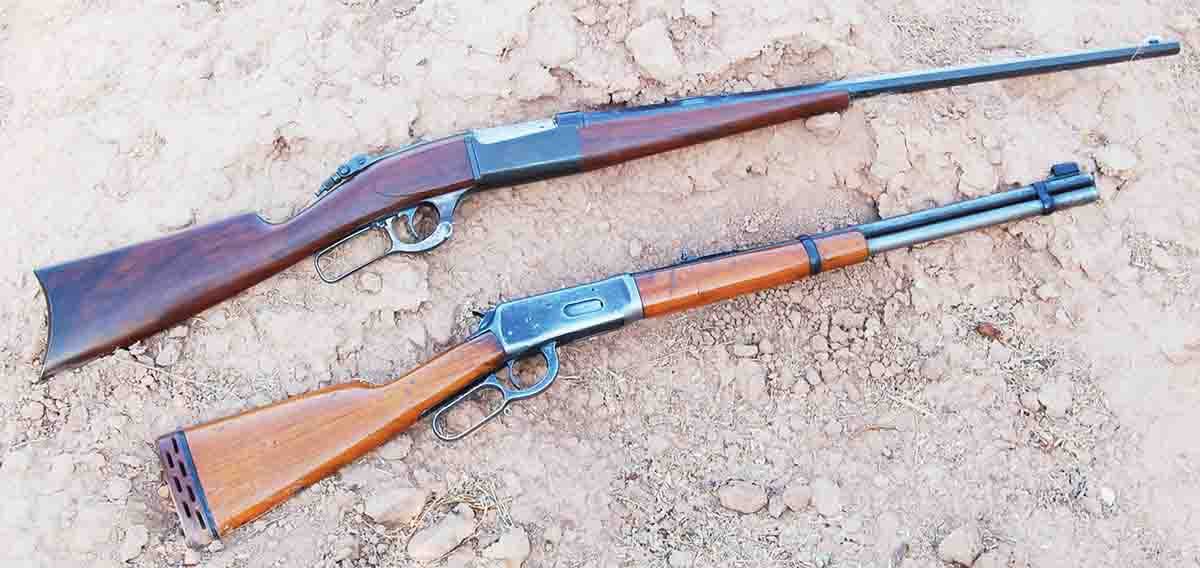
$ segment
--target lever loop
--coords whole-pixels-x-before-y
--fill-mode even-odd
[[[326,283],[335,283],[340,281],[382,258],[397,253],[416,253],[431,250],[449,239],[453,231],[453,215],[461,199],[470,188],[464,189],[433,197],[414,206],[400,211],[393,215],[365,225],[343,238],[319,251],[314,257],[314,264],[319,277]],[[387,250],[342,273],[331,275],[322,270],[321,261],[347,242],[371,230],[383,230],[390,242]],[[398,234],[395,223],[401,219],[405,218],[405,228],[410,235],[418,235],[414,221],[418,209],[423,206],[432,206],[437,211],[438,217],[437,225],[433,231],[422,239],[416,242],[404,239]]]
[[[542,393],[551,385],[558,376],[559,364],[556,348],[556,342],[552,341],[541,346],[540,355],[545,359],[547,366],[546,373],[537,382],[525,388],[515,377],[514,366],[516,359],[509,360],[506,364],[509,371],[509,381],[515,389],[508,386],[494,373],[463,392],[434,412],[431,421],[433,432],[444,441],[456,441],[474,432],[503,412],[510,403],[526,399]],[[484,389],[495,389],[501,396],[500,404],[483,418],[461,432],[453,433],[445,428],[445,414],[454,407],[467,398]]]

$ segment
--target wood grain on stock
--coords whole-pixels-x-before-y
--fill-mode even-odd
[[[360,382],[338,385],[184,430],[201,485],[220,535],[258,517],[300,489],[323,478],[411,426],[428,409],[444,401],[501,364],[504,353],[493,335],[484,333],[436,357],[396,381],[379,387]]]
[[[76,366],[166,328],[236,294],[277,273],[364,224],[430,196],[470,186],[473,178],[462,136],[437,141],[378,163],[287,221],[272,225],[255,214],[246,214],[95,256],[36,270],[48,303],[50,327],[43,376]]]
[[[843,110],[849,106],[849,92],[842,91],[789,96],[706,107],[689,110],[685,107],[657,112],[648,112],[587,125],[579,130],[583,170],[590,170],[742,132],[809,116]]]
[[[794,242],[701,260],[694,263],[644,272],[634,275],[642,300],[644,317],[655,317],[709,304],[736,296],[777,286],[809,276],[809,260],[802,243]],[[865,237],[859,232],[849,232],[813,240],[822,258],[822,272],[864,261],[869,255]]]

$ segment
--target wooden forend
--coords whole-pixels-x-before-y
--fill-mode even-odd
[[[809,276],[809,257],[799,241],[761,248],[637,274],[635,279],[641,296],[645,318],[655,317],[705,305],[740,295],[774,287]],[[822,270],[831,270],[864,261],[869,255],[865,237],[856,231],[813,239],[822,260]]]

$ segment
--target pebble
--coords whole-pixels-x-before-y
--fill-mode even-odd
[[[46,409],[43,403],[36,401],[31,401],[23,407],[21,412],[23,417],[30,420],[39,420],[44,417]]]
[[[815,387],[822,383],[821,375],[815,368],[810,368],[806,371],[805,380],[810,386]]]
[[[767,395],[766,380],[766,369],[759,363],[749,360],[742,360],[735,369],[735,385],[736,391],[743,399],[751,401],[759,401],[765,399]]]
[[[817,137],[822,143],[831,143],[840,133],[840,129],[842,118],[841,114],[837,113],[827,113],[808,118],[805,122],[805,127]]]
[[[127,562],[140,556],[144,547],[148,543],[149,535],[147,528],[143,525],[138,524],[130,527],[125,531],[125,537],[118,551],[118,556],[121,562]]]
[[[843,510],[840,487],[833,481],[827,478],[822,477],[815,479],[811,486],[812,494],[812,501],[818,513],[827,517],[831,517],[840,514]]]
[[[179,325],[171,328],[168,334],[168,337],[177,339],[184,338],[188,335],[189,331],[188,326],[184,325]]]
[[[884,365],[879,361],[874,361],[870,366],[870,373],[872,377],[877,379],[883,377],[886,373],[886,369]]]
[[[430,494],[428,490],[404,487],[397,487],[373,495],[366,500],[364,507],[364,512],[375,521],[391,528],[404,527],[408,525],[420,515]]]
[[[982,536],[977,526],[971,522],[957,528],[946,537],[938,546],[938,557],[945,562],[954,563],[968,567],[972,566],[983,550]]]
[[[356,286],[359,291],[368,294],[377,294],[381,292],[383,287],[383,281],[382,276],[377,273],[368,271],[366,272],[360,272],[356,280]]]
[[[158,494],[161,499],[169,499],[170,495],[169,489],[167,485],[164,484],[159,486],[158,490]]]
[[[199,564],[201,560],[201,554],[195,550],[187,547],[184,551],[182,559],[182,564],[186,566],[194,566]]]
[[[679,550],[675,550],[670,553],[668,557],[668,565],[674,568],[687,568],[693,565],[694,556],[691,552]]]
[[[677,78],[683,71],[683,66],[669,37],[666,23],[661,19],[657,18],[649,21],[631,31],[626,37],[624,42],[637,64],[652,77],[660,82],[667,83]]]
[[[359,541],[351,535],[339,537],[332,546],[332,559],[335,563],[357,558],[360,552],[360,548]]]
[[[1116,502],[1116,495],[1114,490],[1109,487],[1101,487],[1099,494],[1099,499],[1102,505],[1107,508],[1111,508],[1115,506]]]
[[[757,356],[759,352],[759,347],[755,345],[747,345],[737,344],[732,347],[732,352],[735,357],[746,358],[751,358]]]
[[[378,452],[380,456],[389,461],[398,461],[403,460],[408,457],[412,447],[412,442],[411,437],[405,434],[402,434],[389,441],[381,447]]]
[[[774,495],[769,498],[767,509],[770,517],[778,519],[787,508],[785,501],[781,495]]]
[[[503,534],[495,543],[483,550],[482,555],[483,557],[499,561],[504,568],[520,568],[530,554],[531,548],[528,536],[524,529],[518,527],[514,527]]]
[[[763,354],[770,355],[768,354],[773,354],[777,351],[774,345],[769,339],[764,339],[759,343],[758,347],[758,351]]]
[[[732,481],[721,488],[718,492],[719,500],[722,506],[728,509],[747,514],[757,512],[767,505],[768,499],[766,492],[756,484],[744,481]]]
[[[1073,400],[1071,384],[1064,381],[1056,381],[1043,386],[1038,393],[1038,400],[1045,409],[1047,415],[1060,418],[1066,416],[1072,406]]]
[[[636,259],[640,257],[644,251],[644,247],[640,240],[634,239],[629,242],[629,253],[631,257]]]
[[[795,512],[801,512],[808,508],[812,501],[812,488],[807,484],[802,482],[794,481],[784,491],[782,498],[787,507]]]
[[[1176,270],[1178,266],[1177,260],[1173,257],[1164,249],[1155,247],[1150,252],[1151,261],[1155,267],[1161,270],[1169,272]]]
[[[177,363],[181,351],[177,342],[173,341],[166,341],[161,344],[157,355],[154,360],[155,364],[162,367],[169,367]]]
[[[429,562],[440,558],[453,550],[474,533],[476,526],[476,520],[473,510],[467,504],[459,504],[450,514],[439,522],[418,532],[412,536],[407,545],[407,552],[413,559],[422,562]]]
[[[114,478],[109,481],[105,490],[105,495],[112,501],[116,502],[123,501],[131,491],[132,485],[129,480],[122,478]]]
[[[219,540],[214,540],[208,545],[207,550],[212,553],[220,552],[220,551],[224,550],[224,544]]]
[[[1019,398],[1021,406],[1029,412],[1038,412],[1042,410],[1042,404],[1039,400],[1038,393],[1032,391],[1022,392]]]

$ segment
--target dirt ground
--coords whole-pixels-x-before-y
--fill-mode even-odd
[[[1200,165],[1200,10],[1193,2],[1052,2],[629,0],[154,2],[106,0],[0,0],[0,150],[8,179],[0,219],[0,532],[3,566],[408,566],[653,566],[1066,566],[1200,566]],[[1133,44],[1152,34],[1183,41],[1185,54],[1169,59],[860,102],[840,117],[790,124],[594,173],[476,194],[461,208],[453,240],[430,254],[385,260],[338,286],[322,284],[305,262],[178,327],[71,373],[38,382],[45,328],[44,302],[31,270],[251,210],[281,220],[309,202],[316,186],[345,157],[430,137],[574,110],[1059,51]],[[673,262],[680,257],[773,241],[979,194],[1042,177],[1053,162],[1077,160],[1098,177],[1103,203],[878,258],[852,269],[630,328],[563,350],[564,377],[550,391],[456,445],[438,442],[425,423],[202,552],[187,551],[161,487],[151,440],[175,428],[355,377],[383,383],[470,333],[476,310],[498,301]],[[417,511],[390,517],[399,500],[415,497]],[[997,340],[976,332],[983,322],[1002,332]]]

